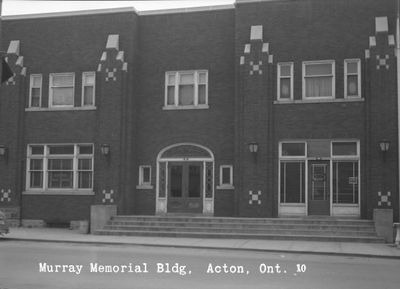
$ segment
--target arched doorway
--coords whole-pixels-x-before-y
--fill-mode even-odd
[[[156,198],[156,214],[177,213],[188,213],[209,215],[213,215],[214,211],[214,156],[211,150],[203,146],[192,143],[181,143],[169,146],[161,150],[157,157],[157,175]]]

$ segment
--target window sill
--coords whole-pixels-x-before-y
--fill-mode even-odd
[[[39,107],[41,108],[33,107],[25,108],[25,111],[29,112],[42,111],[84,111],[91,110],[95,110],[98,108],[95,106],[88,106],[86,107]]]
[[[334,99],[330,98],[328,99],[312,99],[292,100],[282,100],[274,101],[274,104],[301,104],[320,103],[334,103],[353,102],[363,102],[366,100],[363,98],[352,98]]]
[[[216,187],[216,189],[221,190],[233,190],[234,188],[234,186],[232,185],[220,185]]]
[[[57,190],[28,190],[21,193],[24,195],[94,195],[95,193],[91,190],[66,190],[61,189]]]
[[[138,185],[137,184],[136,189],[146,190],[153,189],[153,186],[151,185]]]
[[[165,106],[164,105],[163,110],[185,110],[202,109],[209,109],[209,105],[207,104],[205,105],[200,105],[194,106],[196,105],[184,106]]]

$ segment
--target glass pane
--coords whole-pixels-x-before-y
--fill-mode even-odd
[[[175,83],[175,74],[169,74],[167,77],[167,84],[169,85],[173,85],[174,87]]]
[[[44,153],[44,147],[42,146],[31,146],[31,154],[34,155],[43,155]]]
[[[229,167],[225,167],[223,168],[222,169],[222,184],[229,185],[231,185],[231,169]]]
[[[358,162],[333,162],[333,190],[334,194],[333,198],[333,202],[335,203],[358,204],[358,188],[359,184],[358,179]]]
[[[92,173],[93,172],[89,171],[78,172],[78,188],[91,188],[92,186]]]
[[[291,75],[291,65],[280,65],[280,76],[283,77],[290,77]]]
[[[347,95],[350,96],[357,96],[359,95],[358,90],[358,76],[356,75],[348,75],[347,78]]]
[[[89,105],[89,106],[94,104],[93,102],[94,88],[91,86],[85,86],[84,88],[84,92],[83,105],[85,106]]]
[[[305,179],[304,168],[305,166],[303,162],[281,162],[281,203],[305,203]]]
[[[207,83],[207,79],[206,75],[208,74],[204,73],[199,73],[199,84],[205,84]]]
[[[174,105],[175,103],[175,87],[173,86],[168,86],[167,91],[167,105]]]
[[[92,154],[93,150],[93,146],[91,145],[81,145],[77,148],[79,148],[79,154]]]
[[[84,83],[85,85],[89,85],[93,86],[95,82],[95,77],[94,73],[89,74],[88,72],[87,75],[86,73],[84,79]]]
[[[336,142],[332,144],[332,155],[339,156],[354,156],[358,155],[357,150],[357,143],[355,142]]]
[[[192,73],[190,74],[181,74],[180,77],[180,83],[181,85],[194,84],[194,74]]]
[[[52,105],[73,105],[74,103],[74,92],[73,88],[67,87],[69,88],[52,88],[53,94]]]
[[[331,75],[332,73],[332,64],[330,63],[322,63],[320,64],[306,64],[305,68],[306,76],[323,75]]]
[[[290,99],[290,89],[291,91],[290,84],[290,78],[281,78],[280,81],[280,96],[278,96],[282,99]]]
[[[142,176],[143,178],[142,183],[146,183],[149,184],[150,182],[150,168],[148,167],[143,167],[142,170]]]
[[[170,173],[170,193],[171,197],[182,197],[182,166],[171,166]]]
[[[40,76],[32,76],[32,87],[41,87],[42,77]]]
[[[73,86],[73,75],[53,75],[52,80],[52,86]]]
[[[189,168],[189,197],[197,198],[200,197],[201,179],[200,170],[200,166],[192,165],[190,165]]]
[[[49,159],[48,162],[48,169],[51,170],[72,170],[73,166],[72,165],[73,163],[72,159]]]
[[[31,107],[40,107],[40,88],[32,88],[31,97]]]
[[[348,62],[347,65],[347,73],[350,74],[348,73],[353,73],[357,74],[358,72],[358,63],[356,62]]]
[[[72,145],[67,145],[63,146],[59,145],[61,146],[50,146],[49,149],[49,154],[74,154],[74,146]]]
[[[43,186],[43,172],[41,171],[33,171],[35,172],[30,172],[30,188],[42,188]]]
[[[65,171],[58,171],[54,172],[49,172],[48,174],[49,178],[48,183],[49,188],[72,188],[73,186],[73,172]]]
[[[41,159],[31,159],[30,162],[30,170],[42,170],[43,168],[43,160]]]
[[[305,156],[305,143],[282,143],[282,156]]]
[[[79,159],[78,162],[78,169],[81,170],[92,170],[92,159]]]
[[[179,105],[193,105],[194,103],[194,85],[180,85],[179,88]]]
[[[305,79],[306,91],[306,97],[329,97],[333,96],[332,89],[332,84],[333,78],[329,76],[330,77],[323,77],[307,78]]]
[[[198,88],[198,104],[206,104],[206,85],[199,85]]]

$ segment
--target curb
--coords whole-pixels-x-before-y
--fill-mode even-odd
[[[346,257],[378,258],[391,259],[400,259],[400,256],[386,255],[382,255],[359,253],[331,252],[322,251],[320,252],[316,252],[297,250],[289,250],[248,248],[234,247],[219,247],[207,246],[187,245],[165,244],[156,244],[125,242],[113,242],[91,241],[67,240],[42,239],[38,239],[5,237],[3,240],[29,242],[46,243],[67,243],[74,244],[97,245],[101,245],[124,246],[131,245],[135,246],[156,247],[178,248],[193,249],[225,250],[236,251],[236,250],[245,251],[259,252],[280,253],[302,254],[315,255],[339,256]]]

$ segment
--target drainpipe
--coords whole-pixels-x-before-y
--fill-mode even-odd
[[[399,197],[398,218],[400,223],[400,42],[400,5],[399,0],[397,0],[397,9],[396,30],[396,56],[397,62],[397,93],[398,111],[397,109],[398,117],[398,175],[398,193]]]

